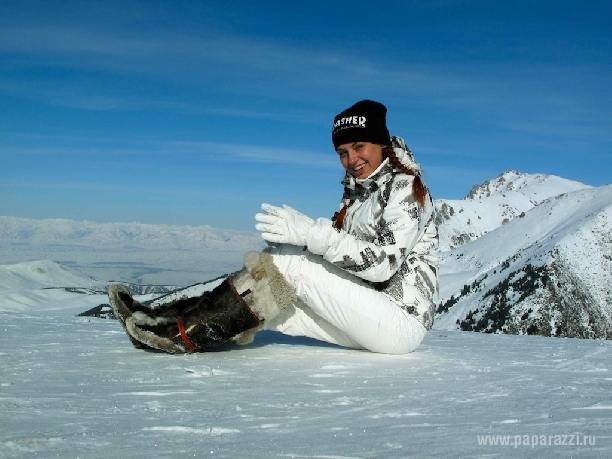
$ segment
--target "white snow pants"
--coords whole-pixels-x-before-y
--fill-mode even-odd
[[[393,303],[381,292],[377,291],[355,276],[333,265],[322,258],[296,246],[288,245],[281,245],[270,250],[274,263],[287,280],[295,289],[298,301],[265,324],[265,329],[279,331],[287,335],[308,337],[347,347],[388,354],[402,354],[412,352],[419,346],[426,334],[426,329],[417,319]]]

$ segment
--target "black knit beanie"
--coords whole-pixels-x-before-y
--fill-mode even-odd
[[[391,145],[390,135],[386,125],[386,115],[387,109],[383,104],[370,100],[362,100],[342,112],[335,117],[332,132],[332,139],[334,148],[346,143],[359,142],[369,142],[384,145]]]

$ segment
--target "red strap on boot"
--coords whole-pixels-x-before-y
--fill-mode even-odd
[[[196,346],[190,341],[186,333],[183,322],[183,317],[179,315],[178,320],[178,328],[182,339],[185,345],[190,352],[194,352],[196,350]]]

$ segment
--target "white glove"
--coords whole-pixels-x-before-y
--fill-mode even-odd
[[[264,203],[261,207],[265,214],[261,213],[256,214],[255,219],[259,222],[255,226],[257,230],[262,232],[263,239],[274,244],[290,244],[300,246],[306,246],[306,239],[309,229],[314,225],[314,220],[292,208],[286,205],[281,208]]]

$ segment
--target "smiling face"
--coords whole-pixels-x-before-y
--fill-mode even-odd
[[[382,163],[384,159],[381,145],[368,142],[352,142],[344,144],[338,146],[336,150],[339,155],[341,163],[346,170],[357,179],[364,179],[370,176]]]

